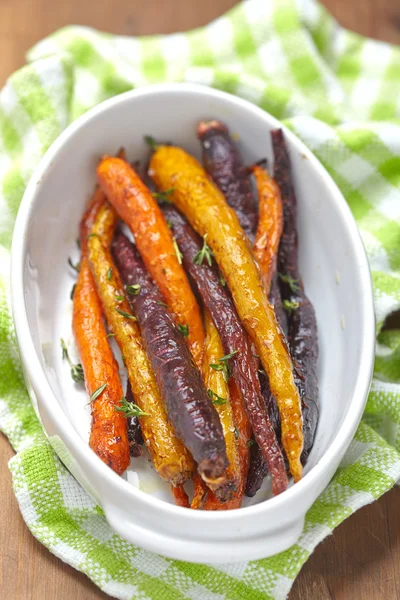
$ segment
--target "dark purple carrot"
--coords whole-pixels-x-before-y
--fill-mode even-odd
[[[319,412],[319,396],[317,376],[318,348],[318,339],[315,312],[312,305],[305,294],[298,266],[297,202],[291,175],[291,165],[282,130],[278,129],[271,132],[274,155],[274,177],[280,189],[283,203],[284,217],[283,231],[279,248],[278,265],[281,292],[284,306],[288,316],[288,339],[294,366],[295,383],[298,387],[302,403],[304,442],[302,460],[304,464],[313,445]]]
[[[166,404],[169,418],[173,424],[177,434],[191,453],[198,465],[198,470],[204,481],[223,484],[224,472],[228,464],[222,428],[216,411],[208,395],[201,375],[194,363],[185,338],[189,333],[189,326],[175,325],[162,296],[146,269],[137,249],[122,233],[118,231],[113,244],[113,252],[116,264],[126,287],[127,296],[140,327],[145,348],[153,368],[162,395]]]
[[[243,399],[247,415],[252,427],[254,435],[260,446],[273,480],[273,490],[287,479],[286,472],[276,464],[284,464],[276,457],[283,457],[273,428],[266,412],[258,378],[257,367],[247,335],[238,316],[230,294],[221,277],[207,245],[194,231],[177,209],[171,205],[163,204],[162,208],[180,249],[185,270],[190,276],[204,304],[208,308],[221,338],[226,355],[232,355],[229,361],[229,366]],[[266,440],[273,440],[271,445]]]
[[[221,122],[214,120],[207,122],[200,122],[197,128],[197,136],[201,143],[203,152],[202,158],[204,167],[225,196],[227,202],[236,212],[242,227],[253,244],[257,224],[258,216],[257,204],[254,198],[249,177],[249,171],[245,167],[241,156],[230,135],[228,128]]]
[[[140,457],[143,453],[143,439],[139,421],[138,417],[134,416],[127,419],[128,431],[128,438],[130,449],[130,455],[133,457]],[[128,380],[126,392],[126,400],[130,403],[135,404],[135,402],[131,386],[129,380]]]

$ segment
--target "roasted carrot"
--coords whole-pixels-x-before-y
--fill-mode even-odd
[[[88,256],[90,265],[106,318],[124,357],[133,394],[139,410],[137,410],[144,440],[156,469],[162,478],[174,485],[182,484],[191,476],[194,469],[193,460],[180,440],[175,436],[175,432],[167,416],[151,365],[143,347],[138,326],[125,297],[123,286],[119,274],[110,254],[109,248],[114,232],[117,216],[114,209],[105,201],[101,206],[94,223],[88,241]]]
[[[253,196],[248,170],[244,166],[243,160],[225,124],[214,120],[207,122],[200,122],[197,128],[197,135],[202,145],[202,157],[205,168],[224,195],[227,202],[237,213],[240,223],[252,244],[257,224],[257,205]]]
[[[198,466],[198,471],[204,480],[215,485],[223,485],[226,481],[224,471],[228,464],[223,432],[217,412],[208,394],[201,375],[195,364],[185,341],[188,331],[175,325],[159,291],[148,273],[136,248],[122,233],[118,231],[113,246],[113,252],[116,263],[128,292],[128,298],[140,327],[145,348],[155,373],[159,388],[166,405],[168,414],[177,434],[191,453]],[[136,290],[135,294],[129,294],[130,289]]]
[[[282,232],[283,222],[283,217],[282,202],[278,185],[270,176],[266,170],[257,165],[251,169],[255,178],[259,197],[259,221],[253,248],[254,255],[260,267],[263,281],[267,294],[269,294],[271,286],[271,281],[276,271],[276,266],[279,244]]]
[[[142,455],[143,451],[142,446],[144,441],[143,438],[138,417],[136,416],[127,417],[128,435],[129,444],[130,448],[130,455],[133,457],[138,457]],[[126,394],[125,395],[128,403],[135,404],[135,400],[133,396],[132,389],[128,379]]]
[[[304,425],[304,447],[302,458],[304,464],[313,445],[319,413],[319,395],[317,375],[318,353],[318,338],[316,318],[314,308],[305,293],[298,265],[297,206],[297,201],[292,180],[290,159],[286,146],[282,130],[278,129],[271,133],[274,156],[274,176],[280,189],[283,203],[284,217],[283,232],[279,248],[278,265],[282,296],[284,300],[284,304],[290,309],[288,315],[288,338],[295,368],[295,379],[301,396]]]
[[[129,465],[130,460],[126,419],[114,409],[119,404],[123,391],[119,377],[118,366],[108,342],[101,304],[89,266],[87,255],[87,237],[91,226],[104,199],[102,192],[96,191],[92,203],[82,220],[80,237],[82,252],[80,271],[73,297],[73,331],[84,372],[86,388],[89,396],[94,396],[104,386],[103,391],[91,402],[92,420],[90,439],[89,444],[92,449],[103,461],[119,474],[123,473]]]
[[[171,488],[176,504],[176,505],[187,508],[190,508],[190,504],[188,496],[185,491],[183,485],[179,485],[177,486],[171,486]]]
[[[170,198],[201,236],[205,236],[232,294],[237,311],[249,335],[254,342],[263,365],[268,375],[272,392],[278,403],[282,426],[282,441],[295,482],[301,478],[302,466],[300,461],[303,445],[302,418],[299,394],[294,381],[292,363],[285,341],[277,324],[273,308],[269,303],[261,280],[259,271],[234,211],[228,207],[221,193],[209,180],[204,170],[198,162],[181,149],[173,146],[159,146],[150,160],[150,172],[159,190],[174,188]],[[267,444],[273,451],[264,455],[272,476],[274,494],[286,488],[287,482],[283,458],[271,425],[268,420],[269,428],[253,432],[261,448],[266,445],[262,435],[267,433]]]
[[[118,158],[105,157],[98,166],[97,177],[100,185],[117,212],[130,228],[135,238],[135,242],[142,257],[148,271],[159,288],[176,320],[183,327],[189,326],[188,342],[196,363],[200,368],[204,341],[204,331],[199,308],[181,264],[179,249],[170,232],[161,211],[151,193],[128,163]]]
[[[248,419],[243,407],[242,396],[233,378],[231,378],[229,382],[230,399],[235,423],[235,436],[237,439],[239,453],[240,473],[237,490],[231,500],[223,503],[219,501],[214,492],[209,491],[203,504],[203,510],[227,510],[239,508],[241,507],[243,496],[245,489],[249,464],[249,441],[252,435],[251,427]]]
[[[217,498],[223,502],[232,498],[238,487],[240,478],[240,465],[238,444],[235,433],[235,425],[231,403],[228,382],[230,375],[230,368],[225,359],[222,342],[208,310],[205,310],[205,319],[206,341],[203,362],[203,377],[210,397],[218,413],[222,427],[226,446],[227,457],[229,462],[226,472],[226,482],[222,485],[214,485],[209,482],[209,486],[215,493]]]

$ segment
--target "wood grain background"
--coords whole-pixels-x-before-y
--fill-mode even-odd
[[[373,504],[364,508],[344,523],[318,547],[299,575],[290,594],[290,600],[400,600],[400,513],[399,509],[400,491],[397,487]],[[173,32],[199,26],[220,15],[235,4],[235,0],[111,0],[86,1],[72,0],[57,2],[52,0],[0,0],[0,86],[7,76],[23,64],[26,51],[37,41],[61,26],[72,24],[88,25],[111,32],[130,35]],[[0,599],[10,600],[98,600],[107,598],[84,576],[58,560],[33,538],[22,520],[11,487],[11,477],[6,465],[13,452],[5,437],[0,435]],[[362,34],[400,44],[400,0],[324,0],[324,4],[343,25]]]

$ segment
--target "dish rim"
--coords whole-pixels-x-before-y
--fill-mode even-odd
[[[71,123],[52,144],[41,160],[27,186],[17,216],[12,240],[11,263],[11,300],[13,316],[21,358],[26,373],[34,391],[46,408],[46,412],[54,427],[62,432],[61,440],[73,448],[76,460],[81,461],[98,477],[124,496],[129,493],[134,501],[139,502],[164,513],[165,517],[183,516],[201,522],[225,521],[227,525],[232,521],[259,515],[267,510],[278,509],[288,503],[293,502],[315,486],[338,456],[343,454],[349,445],[361,418],[366,401],[372,376],[375,351],[375,319],[371,278],[367,256],[354,218],[343,195],[326,170],[312,152],[299,138],[272,115],[248,101],[225,92],[199,84],[183,83],[156,84],[126,92],[102,102]],[[342,222],[348,233],[356,260],[354,268],[358,270],[361,290],[360,305],[363,315],[361,322],[361,349],[358,372],[346,417],[321,458],[300,481],[279,495],[257,504],[232,511],[193,511],[171,504],[147,494],[131,485],[105,465],[81,437],[65,414],[48,381],[32,339],[25,302],[24,279],[24,262],[27,252],[27,240],[30,220],[40,194],[41,184],[56,157],[67,141],[77,133],[84,124],[117,106],[142,96],[173,93],[204,95],[209,99],[214,97],[251,113],[270,127],[283,127],[290,148],[303,154],[309,159],[316,175],[322,178],[329,189]]]

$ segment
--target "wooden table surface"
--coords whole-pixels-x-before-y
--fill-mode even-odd
[[[290,594],[290,600],[400,600],[400,513],[399,509],[400,489],[395,488],[373,504],[364,508],[336,529],[334,533],[318,547],[299,575]],[[0,87],[8,75],[23,64],[25,52],[37,41],[61,26],[72,23],[86,25],[121,34],[138,35],[153,33],[166,33],[195,27],[206,23],[236,4],[235,0],[111,0],[86,1],[72,0],[57,2],[50,0],[0,0]],[[9,600],[100,600],[108,597],[97,589],[85,576],[58,560],[33,538],[22,520],[11,487],[11,477],[6,465],[13,452],[5,437],[0,434],[0,597]],[[400,4],[389,0],[324,0],[325,4],[343,25],[362,34],[400,44]]]

